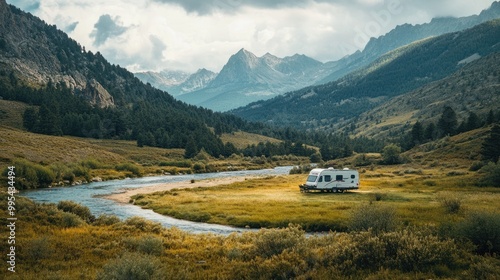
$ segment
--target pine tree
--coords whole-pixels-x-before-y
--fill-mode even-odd
[[[417,145],[423,142],[424,138],[424,129],[422,124],[418,121],[413,125],[411,132],[411,140],[413,145]]]
[[[484,141],[481,148],[481,154],[483,159],[485,160],[489,160],[494,162],[498,162],[500,155],[500,126],[499,124],[495,124],[492,128],[490,132],[490,134]]]
[[[191,158],[195,157],[198,153],[198,148],[193,138],[189,138],[186,145],[185,150],[185,155],[184,153],[185,158]]]
[[[28,131],[33,132],[38,125],[39,121],[39,116],[35,108],[33,107],[28,107],[23,114],[23,125]]]
[[[453,135],[456,133],[456,130],[458,123],[457,117],[455,112],[451,107],[447,106],[446,106],[438,122],[437,126],[440,132],[440,136]]]

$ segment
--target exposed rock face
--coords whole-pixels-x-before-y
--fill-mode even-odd
[[[88,100],[90,104],[94,106],[98,106],[102,108],[105,107],[110,107],[114,106],[114,102],[113,98],[105,88],[98,82],[94,79],[92,79],[87,85],[87,86],[83,92],[84,96],[84,98]]]
[[[25,14],[16,8],[6,4],[5,0],[0,0],[0,71],[11,73],[19,80],[28,85],[35,87],[43,87],[49,83],[58,84],[62,83],[76,94],[80,94],[94,106],[103,107],[115,106],[114,99],[108,91],[95,79],[87,74],[92,71],[88,67],[95,67],[100,63],[95,61],[86,61],[81,57],[86,55],[78,43],[69,39],[67,35],[52,26],[47,27],[44,22],[29,14]],[[75,59],[80,62],[74,64]]]

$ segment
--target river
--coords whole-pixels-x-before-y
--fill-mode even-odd
[[[129,188],[138,188],[165,183],[172,183],[193,180],[200,180],[213,178],[234,177],[257,175],[281,175],[288,174],[292,167],[277,167],[273,169],[234,171],[211,173],[168,176],[157,176],[98,182],[69,187],[59,187],[21,191],[20,195],[31,199],[36,202],[43,203],[57,203],[63,200],[70,200],[76,202],[89,208],[94,216],[98,216],[102,214],[110,214],[115,215],[121,219],[126,219],[133,216],[138,216],[156,222],[160,223],[165,227],[176,227],[182,230],[192,233],[212,233],[226,235],[231,233],[244,231],[244,229],[221,225],[186,221],[173,218],[156,213],[148,209],[143,209],[136,205],[118,203],[102,197]]]

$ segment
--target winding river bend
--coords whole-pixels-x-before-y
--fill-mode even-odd
[[[90,209],[93,215],[98,216],[102,214],[110,214],[115,215],[121,219],[126,219],[133,216],[138,216],[152,221],[161,223],[165,227],[176,227],[182,230],[192,233],[213,233],[226,235],[233,232],[242,232],[244,229],[220,225],[186,221],[164,216],[147,209],[143,209],[136,205],[118,203],[102,197],[113,193],[122,191],[129,188],[138,188],[165,183],[172,183],[193,180],[199,180],[215,178],[234,177],[257,175],[281,175],[289,173],[291,167],[277,167],[272,169],[237,171],[169,176],[158,176],[90,183],[71,187],[62,187],[21,191],[20,195],[27,197],[36,202],[45,203],[57,203],[63,200],[71,200],[86,206]]]

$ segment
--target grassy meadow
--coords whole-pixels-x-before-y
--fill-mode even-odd
[[[16,273],[8,274],[8,279],[436,279],[495,279],[500,273],[500,235],[500,219],[497,210],[499,192],[495,189],[454,185],[468,176],[451,177],[448,183],[434,186],[413,184],[422,174],[396,175],[392,173],[365,172],[361,190],[340,194],[300,193],[295,184],[301,182],[305,175],[250,179],[241,183],[205,189],[180,190],[148,196],[137,200],[150,199],[165,200],[174,197],[179,207],[186,205],[191,214],[213,213],[215,217],[211,222],[228,223],[238,218],[244,223],[255,219],[269,227],[280,227],[232,234],[226,236],[207,234],[192,234],[173,228],[164,228],[159,224],[136,217],[123,220],[107,215],[95,217],[83,206],[69,202],[55,204],[38,204],[21,197],[16,200],[17,221],[16,242]],[[320,224],[327,226],[334,225],[338,231],[308,235],[303,228],[309,226],[313,229]],[[1,252],[9,252],[7,242],[1,242],[0,247]],[[455,187],[464,191],[458,199],[458,209]],[[1,226],[5,227],[7,222],[2,211]],[[0,200],[7,201],[6,194],[0,194]],[[240,195],[231,195],[235,189]]]
[[[481,178],[478,150],[488,130],[481,129],[422,145],[403,155],[405,164],[386,166],[378,165],[380,154],[357,155],[325,164],[337,168],[358,166],[361,177],[361,189],[344,193],[300,193],[298,185],[304,183],[307,174],[254,178],[232,184],[206,188],[178,189],[134,197],[131,202],[159,213],[189,220],[237,226],[244,232],[227,235],[193,234],[135,217],[123,220],[107,215],[96,217],[84,206],[65,201],[58,204],[40,204],[16,195],[15,273],[7,271],[7,257],[12,245],[7,242],[7,211],[0,211],[0,226],[5,230],[0,249],[4,257],[4,272],[0,273],[1,279],[319,279],[497,279],[500,274],[500,188],[477,186]],[[212,158],[202,153],[192,160],[184,160],[182,149],[139,148],[134,141],[89,139],[40,135],[22,131],[22,104],[0,100],[0,169],[15,165],[17,187],[32,188],[89,181],[97,177],[104,180],[149,175],[265,168],[278,165],[308,165],[308,159],[289,156],[266,158],[252,158],[236,155],[226,158]],[[255,135],[235,133],[223,136],[223,140],[242,146],[265,140]],[[7,210],[7,185],[5,175],[0,190],[0,206]],[[258,229],[246,231],[246,227]]]
[[[451,219],[462,219],[467,212],[484,211],[494,211],[498,209],[500,198],[500,188],[479,188],[474,185],[475,175],[464,173],[457,174],[436,168],[419,170],[406,166],[376,168],[372,171],[363,169],[361,175],[361,189],[338,194],[322,193],[300,193],[298,185],[305,182],[306,174],[259,178],[217,187],[173,190],[145,195],[140,194],[133,197],[133,203],[165,215],[183,219],[243,227],[259,228],[264,227],[284,227],[291,223],[301,225],[306,231],[345,231],[348,227],[348,219],[354,210],[365,204],[374,204],[394,209],[399,222],[405,225],[438,225]],[[451,201],[456,202],[458,208],[451,213],[446,204]]]

